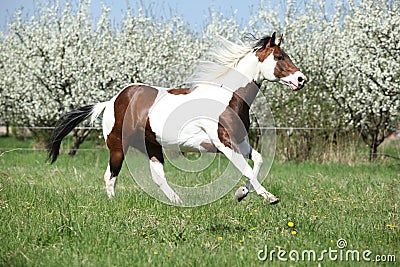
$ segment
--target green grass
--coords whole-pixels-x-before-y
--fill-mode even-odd
[[[273,263],[268,259],[262,263],[257,257],[258,252],[267,246],[268,250],[285,250],[287,260],[291,251],[316,250],[318,258],[323,250],[337,249],[336,241],[343,237],[348,244],[345,250],[372,251],[371,259],[378,254],[396,256],[396,262],[400,261],[399,211],[400,195],[400,165],[395,160],[372,164],[360,164],[352,167],[344,164],[322,164],[307,162],[298,164],[275,161],[267,178],[263,183],[266,188],[280,197],[281,203],[271,206],[254,193],[238,204],[234,197],[234,190],[224,197],[211,204],[193,208],[182,208],[166,205],[150,197],[138,188],[124,165],[117,186],[117,195],[113,201],[109,201],[105,193],[103,175],[108,158],[106,149],[79,151],[74,158],[63,154],[54,165],[45,164],[46,153],[42,151],[0,151],[0,234],[2,243],[0,247],[0,266],[230,266],[289,266],[316,266],[317,262],[302,261],[296,262],[280,262],[275,252]],[[341,261],[330,261],[326,254],[323,265],[366,266],[367,262]],[[28,145],[9,138],[0,138],[0,147],[16,148]],[[178,177],[183,174],[169,168],[166,175]],[[290,228],[287,222],[294,222],[294,227]],[[370,262],[368,266],[383,264]]]

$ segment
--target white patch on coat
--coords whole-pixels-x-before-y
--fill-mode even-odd
[[[176,95],[168,93],[165,89],[160,89],[154,104],[149,111],[149,119],[151,128],[156,135],[157,141],[163,146],[178,146],[184,150],[196,149],[204,152],[205,150],[200,143],[211,143],[210,138],[204,129],[211,129],[217,134],[219,117],[226,109],[233,95],[233,91],[219,86],[203,84],[205,85],[198,85],[193,92],[186,94]]]
[[[153,181],[154,181],[168,198],[172,203],[177,204],[182,204],[182,200],[180,198],[175,192],[169,185],[166,180],[164,171],[163,166],[160,162],[156,161],[149,160],[150,165],[150,169]]]
[[[109,198],[110,199],[112,199],[115,195],[115,187],[117,179],[117,177],[111,177],[110,165],[108,164],[106,171],[104,175],[104,179],[106,186],[106,191]]]
[[[265,58],[263,62],[259,62],[259,73],[260,77],[257,77],[257,80],[265,80],[265,79],[269,81],[277,81],[278,79],[274,74],[274,72],[277,62],[274,58],[274,56],[272,52],[267,58]]]
[[[306,81],[307,80],[305,75],[301,72],[300,71],[296,71],[296,72],[280,79],[280,82],[283,84],[287,85],[293,90],[297,90],[298,88],[303,86]],[[299,82],[299,78],[301,78],[300,80]]]

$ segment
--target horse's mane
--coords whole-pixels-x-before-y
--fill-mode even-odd
[[[253,50],[252,46],[248,46],[243,44],[237,44],[230,41],[220,36],[216,46],[212,47],[210,51],[207,54],[208,57],[211,58],[214,62],[224,66],[232,68],[236,67],[239,61],[247,54]]]
[[[195,68],[193,74],[188,78],[187,82],[192,83],[202,82],[219,83],[221,79],[235,68],[241,59],[249,53],[263,46],[268,42],[270,38],[269,36],[265,36],[257,40],[253,35],[248,35],[252,37],[247,37],[247,39],[255,43],[252,45],[247,45],[242,42],[239,44],[234,43],[222,37],[218,37],[216,45],[213,46],[206,55],[207,61],[200,61]]]

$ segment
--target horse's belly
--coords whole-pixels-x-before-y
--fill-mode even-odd
[[[156,134],[157,141],[164,147],[173,147],[178,148],[183,151],[201,151],[205,150],[202,144],[207,143],[211,143],[210,139],[206,132],[198,125],[202,124],[200,120],[186,123],[180,127],[170,127],[166,126],[160,134]]]

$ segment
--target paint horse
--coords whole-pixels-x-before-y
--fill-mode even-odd
[[[82,121],[89,118],[93,122],[103,112],[102,126],[104,138],[109,150],[110,159],[104,176],[108,198],[115,196],[115,186],[127,149],[132,146],[148,156],[152,178],[172,203],[179,205],[183,202],[167,182],[164,172],[164,163],[163,146],[173,145],[178,146],[183,151],[194,151],[217,153],[223,153],[248,180],[246,187],[241,187],[236,193],[239,201],[245,197],[252,188],[270,203],[276,203],[280,200],[264,188],[257,178],[263,160],[260,153],[251,147],[245,139],[250,126],[249,109],[258,92],[259,87],[264,80],[281,83],[288,86],[294,91],[302,88],[307,81],[306,77],[293,63],[288,55],[281,48],[282,37],[276,37],[275,31],[271,37],[267,36],[255,41],[255,45],[249,46],[239,45],[223,39],[223,44],[212,53],[216,62],[246,77],[248,82],[239,84],[231,90],[206,83],[195,84],[189,88],[177,89],[162,88],[143,84],[131,84],[123,89],[109,101],[79,108],[63,115],[58,122],[49,143],[49,160],[53,163],[57,159],[62,139]],[[175,110],[186,104],[196,109],[196,118],[179,126],[179,135],[169,133],[167,129]],[[199,106],[189,104],[200,99],[215,99],[219,104],[214,108],[203,105]],[[246,157],[254,162],[253,168],[247,163]],[[203,70],[212,76],[214,70]],[[214,76],[224,77],[224,72]]]

